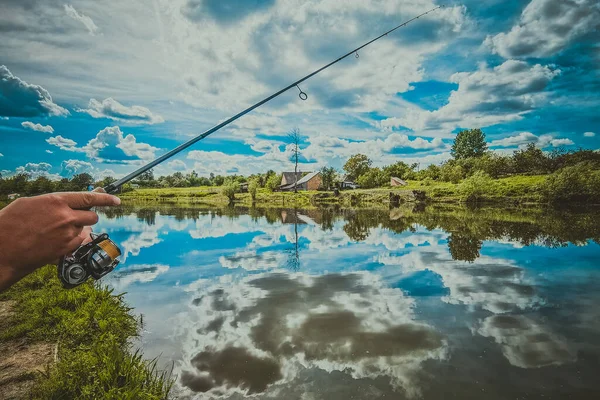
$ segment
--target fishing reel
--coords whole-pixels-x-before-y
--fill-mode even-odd
[[[109,273],[118,265],[121,251],[117,245],[105,233],[98,235],[91,232],[92,241],[80,247],[70,255],[62,257],[58,265],[58,276],[64,288],[68,289],[73,288],[85,282],[90,276],[94,279],[97,280]]]

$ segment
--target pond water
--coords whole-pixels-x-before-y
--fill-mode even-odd
[[[126,295],[127,302],[143,315],[144,331],[141,343],[146,357],[159,357],[162,366],[173,365],[177,380],[175,391],[181,398],[334,399],[467,399],[600,398],[600,231],[600,211],[571,213],[536,210],[471,210],[449,207],[382,211],[214,209],[174,208],[144,205],[104,211],[97,231],[108,232],[123,250],[122,264],[104,281]]]

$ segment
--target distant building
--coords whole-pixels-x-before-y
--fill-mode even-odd
[[[20,194],[16,193],[12,193],[14,194],[10,194],[7,196],[9,200],[14,200],[20,197]]]
[[[342,179],[342,181],[340,184],[340,189],[356,189],[360,187],[358,184],[351,180],[346,176],[345,175]]]
[[[391,180],[390,185],[393,186],[406,186],[407,184],[407,182],[399,178],[395,177],[391,177]]]
[[[295,185],[293,179],[290,184],[280,186],[279,190],[284,191],[292,191],[295,187],[299,190],[318,190],[321,185],[321,179],[320,172],[316,171],[308,174],[298,180]],[[293,178],[293,172],[292,174],[292,180]]]
[[[302,178],[302,172],[295,173],[293,172],[283,172],[282,174],[282,178],[280,186],[284,186],[288,185],[293,184],[298,181]]]
[[[245,182],[240,184],[240,192],[242,193],[246,193],[248,192],[248,188],[249,184],[248,182]]]
[[[139,189],[140,187],[140,185],[138,184],[132,183],[131,186],[132,189]]]

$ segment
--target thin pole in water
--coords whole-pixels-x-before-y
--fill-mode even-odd
[[[180,145],[174,149],[164,154],[153,161],[111,184],[107,185],[104,189],[107,193],[113,193],[117,191],[119,187],[135,178],[194,144],[198,142],[243,116],[271,100],[279,96],[290,89],[296,87],[299,91],[299,96],[302,101],[307,99],[308,95],[300,89],[299,84],[307,80],[349,56],[354,54],[358,59],[358,51],[378,40],[418,19],[443,7],[440,5],[409,20],[387,31],[379,36],[352,50],[326,65],[314,71],[244,110],[192,139]]]

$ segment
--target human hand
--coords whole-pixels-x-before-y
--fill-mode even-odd
[[[27,198],[18,199],[0,211],[0,291],[8,287],[20,279],[43,265],[56,262],[61,256],[68,254],[78,248],[89,235],[91,228],[98,220],[97,214],[89,209],[96,206],[114,206],[120,204],[120,199],[109,194],[88,192],[74,192],[70,193],[56,193]]]

